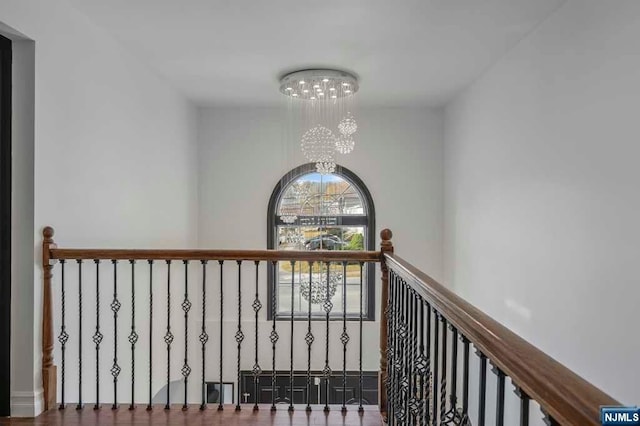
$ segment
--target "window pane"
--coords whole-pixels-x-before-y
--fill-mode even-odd
[[[293,300],[294,314],[303,315],[308,312],[309,297],[311,300],[311,314],[325,315],[323,304],[327,297],[327,279],[329,284],[328,289],[329,299],[333,305],[331,312],[335,314],[343,314],[343,291],[346,291],[347,314],[359,314],[360,307],[358,303],[363,303],[363,314],[367,314],[367,304],[366,285],[363,285],[363,294],[360,298],[360,264],[348,264],[346,270],[346,290],[344,286],[344,272],[342,264],[331,264],[328,274],[326,264],[314,263],[311,273],[308,262],[296,262],[293,269],[290,262],[280,262],[278,269],[278,300],[277,313],[282,314],[290,314],[291,310],[292,281],[293,277]],[[288,250],[365,250],[365,227],[323,227],[277,226],[278,233],[279,249]],[[364,273],[363,282],[366,282],[366,267]]]
[[[283,216],[310,216],[361,215],[365,214],[363,201],[358,191],[351,183],[339,176],[333,175],[322,175],[318,173],[309,173],[292,182],[285,190],[279,204],[278,215]]]
[[[339,174],[320,175],[313,170],[291,181],[283,189],[276,208],[275,247],[281,250],[367,250],[366,238],[369,221],[368,212],[361,190]],[[362,295],[360,289],[361,273],[359,264],[349,264],[344,270],[342,263],[331,264],[328,269],[326,263],[316,263],[310,268],[309,262],[298,262],[294,266],[289,262],[279,262],[277,269],[277,305],[274,312],[287,318],[292,312],[297,316],[306,317],[310,309],[313,316],[326,316],[325,305],[328,299],[331,303],[331,314],[342,317],[346,305],[347,316],[359,316],[362,303],[363,315],[367,316],[367,268],[363,268],[363,282]]]

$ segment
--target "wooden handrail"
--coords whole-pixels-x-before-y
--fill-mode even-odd
[[[121,260],[232,260],[255,261],[307,261],[322,262],[327,261],[338,262],[342,261],[363,262],[380,262],[382,257],[380,251],[329,251],[325,250],[305,251],[281,250],[198,250],[188,249],[182,250],[170,249],[164,250],[158,249],[71,249],[53,248],[49,250],[50,259],[78,259],[89,260],[98,259]]]
[[[385,252],[384,256],[387,267],[403,279],[436,309],[494,364],[513,380],[515,384],[540,405],[542,409],[562,425],[600,425],[600,405],[620,405],[620,403],[507,328],[449,290],[424,273],[391,252]]]

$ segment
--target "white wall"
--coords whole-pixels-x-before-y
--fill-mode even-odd
[[[379,244],[379,231],[384,228],[393,229],[396,252],[437,279],[441,278],[442,210],[442,138],[441,113],[423,108],[394,108],[360,109],[356,114],[359,126],[357,144],[353,153],[339,158],[339,163],[356,173],[364,182],[372,194],[376,211],[376,244]],[[286,142],[285,106],[278,108],[202,108],[199,117],[199,189],[200,211],[199,224],[200,246],[206,248],[266,248],[267,203],[277,182],[288,171],[305,162],[299,151],[299,142]],[[365,324],[365,333],[368,337],[363,368],[377,370],[379,365],[377,346],[379,322]],[[266,309],[261,312],[261,335],[267,341],[270,324],[266,324]],[[341,364],[341,354],[334,343],[330,364],[334,367]],[[225,283],[226,295],[235,295],[238,287],[232,278]],[[317,342],[325,342],[321,324],[317,323],[313,330]],[[305,352],[303,324],[299,324],[296,333],[302,343],[297,349]],[[321,350],[314,353],[314,367],[322,369],[323,362]],[[280,333],[279,348],[288,348],[288,333]],[[295,366],[304,369],[305,356],[300,352]],[[288,368],[288,357],[279,358],[279,368]],[[234,325],[235,311],[233,307],[225,316]],[[357,368],[356,359],[351,359],[349,367]],[[339,333],[336,328],[332,335],[338,343]],[[213,361],[217,359],[215,347],[211,355]],[[217,330],[218,324],[212,322],[210,326]],[[355,327],[349,334],[357,335]],[[229,380],[235,377],[231,370]],[[266,289],[261,296],[265,301]],[[254,314],[245,309],[247,316]],[[226,356],[233,359],[232,351]],[[252,368],[248,361],[245,367]],[[243,276],[251,276],[248,271]]]
[[[638,106],[640,58],[640,3],[633,1],[602,2],[594,1],[569,1],[447,107],[445,133],[445,280],[462,296],[616,398],[630,404],[640,400],[640,368],[637,363],[640,344],[637,333],[640,293],[637,266],[640,262],[640,190]]]
[[[14,153],[17,167],[34,168],[36,177],[32,183],[18,170],[14,190],[24,202],[15,203],[14,219],[31,222],[33,244],[28,250],[32,262],[14,264],[12,331],[12,392],[15,415],[36,415],[40,407],[41,377],[40,369],[41,349],[41,300],[40,233],[44,225],[55,226],[58,244],[65,246],[179,247],[195,245],[197,207],[194,110],[183,98],[126,52],[109,36],[62,0],[7,0],[0,4],[3,23],[35,41],[35,79],[35,134],[32,138],[32,147],[18,143],[14,134]],[[21,208],[29,203],[31,197],[35,214],[33,218]],[[14,115],[14,123],[24,117]]]
[[[379,229],[390,228],[394,232],[393,240],[398,253],[436,278],[441,277],[442,173],[442,149],[441,114],[434,110],[423,108],[360,108],[356,117],[359,124],[356,147],[353,153],[338,157],[338,163],[350,169],[362,179],[372,194],[376,210],[377,244]],[[299,149],[299,142],[286,142],[285,107],[279,108],[205,108],[200,110],[198,131],[200,147],[199,161],[200,243],[202,247],[223,248],[266,248],[266,217],[269,198],[277,182],[286,172],[306,162]]]

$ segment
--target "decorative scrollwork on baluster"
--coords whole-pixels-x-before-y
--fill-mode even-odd
[[[118,362],[118,348],[117,344],[118,338],[117,328],[118,313],[122,305],[118,299],[117,290],[117,260],[112,260],[114,277],[114,281],[113,298],[110,307],[113,313],[114,327],[114,356],[112,366],[110,371],[113,378],[114,388],[114,398],[112,406],[112,409],[117,409],[118,405],[117,390],[117,386],[118,378],[121,372],[121,368]]]
[[[333,305],[331,301],[330,287],[330,277],[331,273],[330,268],[331,264],[327,261],[326,266],[327,272],[326,297],[322,305],[326,315],[326,331],[325,354],[325,364],[322,371],[325,382],[326,395],[325,396],[325,404],[323,410],[325,412],[329,412],[330,410],[328,402],[329,400],[329,381],[332,374],[332,371],[329,365],[329,327],[330,315]]]
[[[245,337],[241,327],[242,305],[242,291],[241,293],[242,285],[242,280],[241,276],[242,268],[242,261],[238,259],[237,263],[238,267],[238,326],[237,330],[235,334],[235,338],[237,345],[237,381],[238,385],[237,396],[237,401],[235,411],[241,411],[240,401],[241,393],[240,389],[241,377],[241,346],[243,341]]]
[[[202,270],[202,307],[201,314],[202,318],[201,327],[201,332],[198,338],[201,344],[201,351],[202,355],[201,360],[202,361],[201,368],[201,394],[202,402],[201,400],[200,410],[206,410],[206,387],[205,376],[206,354],[206,345],[209,339],[206,329],[206,278],[207,260],[201,260]]]
[[[397,386],[395,418],[402,424],[404,424],[408,413],[408,404],[409,382],[407,371],[407,340],[408,332],[407,321],[408,317],[407,312],[407,285],[405,281],[401,279],[400,298],[400,314],[399,323],[397,328],[398,336],[398,351],[396,355]]]
[[[415,301],[416,293],[413,288],[409,288],[408,296],[409,316],[409,363],[408,367],[410,388],[409,386],[409,395],[408,406],[410,414],[410,419],[411,423],[415,424],[420,415],[421,402],[418,396],[418,382],[417,384],[418,375],[416,366],[418,357],[417,332],[417,309]]]
[[[137,331],[136,333],[135,318],[135,260],[131,259],[129,262],[131,266],[131,331],[127,338],[131,346],[131,402],[128,408],[132,411],[135,407],[135,346],[139,338]]]
[[[384,384],[387,394],[387,422],[392,425],[393,419],[392,389],[393,381],[393,353],[394,349],[393,342],[395,332],[394,321],[395,312],[392,305],[395,299],[394,298],[395,284],[393,271],[389,270],[388,281],[389,288],[386,311],[387,319],[387,340],[386,351],[387,371],[386,380]]]
[[[422,298],[419,294],[414,293],[416,308],[416,315],[418,323],[418,332],[419,336],[418,349],[418,354],[415,361],[415,370],[417,375],[418,387],[418,393],[417,397],[419,401],[418,415],[418,424],[421,426],[425,426],[425,413],[426,409],[425,392],[425,385],[428,368],[428,359],[425,355],[424,336],[425,335],[424,328],[425,317],[424,316],[424,303]]]
[[[276,329],[276,313],[278,309],[277,304],[277,269],[278,265],[277,261],[272,261],[273,279],[272,299],[271,300],[273,312],[272,313],[272,329],[269,336],[270,341],[272,345],[272,365],[271,388],[271,412],[276,411],[275,401],[276,399],[276,344],[279,339],[279,336]]]
[[[188,292],[188,271],[189,261],[184,259],[184,271],[185,287],[184,298],[181,305],[184,315],[184,358],[183,365],[181,369],[181,373],[183,377],[184,385],[184,400],[182,409],[184,410],[188,409],[187,400],[188,379],[192,370],[188,362],[188,315],[192,307],[192,303],[189,299]]]
[[[346,302],[347,294],[346,290],[347,270],[347,263],[346,261],[342,263],[343,270],[342,297],[343,321],[343,327],[340,339],[343,346],[343,358],[342,381],[342,406],[341,411],[345,414],[347,410],[346,405],[346,371],[347,345],[350,339],[349,335],[347,332],[346,322],[347,312],[347,300]]]
[[[258,290],[259,286],[259,269],[260,261],[255,261],[255,297],[252,306],[255,316],[255,354],[254,363],[252,370],[254,385],[254,405],[253,410],[258,412],[258,387],[259,377],[262,372],[262,370],[259,364],[258,349],[258,336],[259,338],[258,329],[259,313],[262,308],[262,304],[259,299],[259,294]]]
[[[100,384],[99,376],[100,378],[99,369],[100,364],[99,361],[99,356],[100,346],[102,341],[104,337],[100,330],[100,309],[99,266],[100,262],[99,258],[94,260],[96,267],[96,326],[95,331],[92,337],[92,340],[95,345],[96,357],[96,401],[93,409],[99,409],[100,405],[99,400],[100,392],[99,382]]]
[[[403,331],[403,321],[402,300],[403,286],[401,278],[394,276],[395,285],[394,296],[394,335],[393,352],[392,356],[393,362],[392,366],[393,372],[392,394],[389,400],[391,402],[393,410],[393,419],[399,419],[399,412],[402,411],[401,404],[400,382],[402,375],[402,353],[401,346]]]
[[[65,409],[65,361],[66,344],[69,339],[69,335],[66,330],[66,324],[65,320],[66,312],[65,278],[65,266],[66,260],[60,260],[61,268],[61,330],[58,336],[58,340],[61,345],[61,401],[58,409]]]
[[[468,416],[463,413],[461,408],[452,407],[445,415],[440,425],[460,425],[465,424],[469,425],[471,424]],[[467,424],[462,422],[466,420]]]
[[[166,411],[170,409],[170,371],[171,361],[170,363],[171,345],[174,340],[174,336],[171,330],[170,322],[171,314],[171,294],[170,290],[171,272],[171,260],[166,260],[167,266],[167,323],[166,332],[164,336],[164,341],[166,345],[167,353],[167,394],[165,407]]]

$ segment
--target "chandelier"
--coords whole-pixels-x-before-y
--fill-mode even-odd
[[[337,154],[348,154],[353,151],[355,144],[354,134],[357,132],[358,126],[352,114],[354,95],[359,89],[357,78],[353,75],[343,71],[328,69],[311,69],[298,71],[285,75],[280,82],[280,92],[288,97],[293,107],[297,109],[299,123],[301,128],[300,143],[302,153],[308,161],[316,164],[316,170],[323,175],[335,172]]]
[[[306,181],[298,181],[291,185],[290,189],[289,189],[292,200],[293,208],[291,207],[282,205],[279,213],[281,221],[286,224],[293,224],[298,218],[298,213],[302,213],[302,209],[306,201],[309,197],[312,189],[310,182]],[[303,241],[305,238],[300,237]]]
[[[316,274],[318,278],[300,282],[300,291],[303,298],[313,304],[321,304],[328,300],[331,300],[335,294],[337,290],[338,283],[342,282],[342,274],[335,272],[331,274],[327,271]]]

